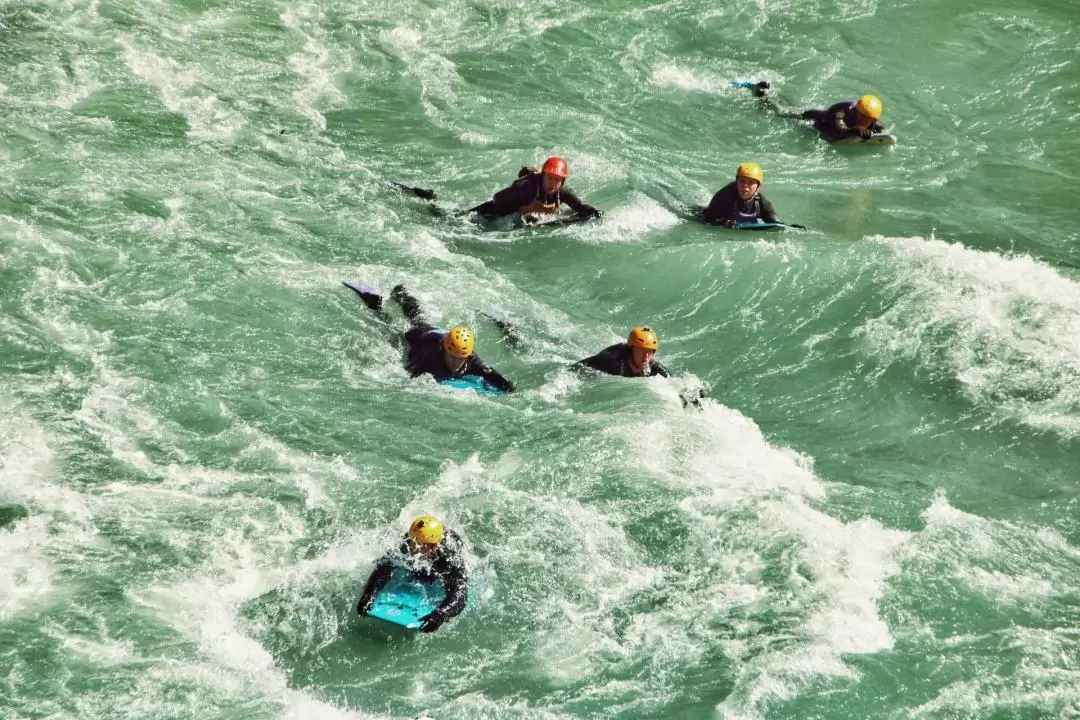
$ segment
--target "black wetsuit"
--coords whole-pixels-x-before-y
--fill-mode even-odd
[[[461,613],[466,606],[468,595],[468,578],[462,554],[463,541],[453,530],[447,530],[443,540],[435,551],[429,556],[418,556],[410,553],[408,534],[404,536],[398,549],[387,553],[378,561],[367,582],[357,607],[358,613],[362,615],[366,614],[375,596],[390,580],[396,567],[407,570],[411,579],[426,583],[441,582],[446,592],[445,598],[432,614],[426,617],[421,630],[425,632],[434,631],[445,621]]]
[[[394,288],[391,295],[401,306],[404,313],[413,325],[404,335],[407,351],[406,367],[413,378],[429,372],[436,381],[460,378],[466,375],[480,376],[491,385],[505,392],[512,392],[515,388],[515,384],[483,362],[477,354],[472,354],[460,370],[454,371],[446,365],[443,348],[443,342],[447,331],[437,329],[423,321],[418,301],[410,295],[399,285]]]
[[[760,192],[748,201],[743,201],[738,193],[737,182],[732,182],[716,192],[703,214],[706,222],[715,225],[721,225],[728,221],[738,224],[752,223],[761,220],[767,222],[779,222],[773,206]]]
[[[634,373],[631,367],[631,348],[626,342],[611,345],[593,356],[584,359],[575,364],[574,367],[587,367],[608,374],[626,377],[640,377],[641,375]],[[647,374],[669,377],[671,373],[661,364],[654,359],[650,363]]]
[[[471,210],[488,217],[495,218],[518,213],[533,204],[554,206],[555,212],[563,202],[579,215],[599,215],[599,211],[578,198],[575,193],[564,185],[552,194],[543,193],[542,174],[535,172],[528,168],[523,168],[518,179],[512,184],[494,194],[493,199],[479,205]],[[535,208],[526,212],[546,212]]]
[[[799,118],[813,122],[815,128],[829,141],[834,141],[854,137],[859,137],[862,133],[857,125],[856,101],[843,101],[832,105],[826,109],[812,109],[802,112]],[[884,132],[885,127],[876,121],[872,121],[868,129],[874,133]]]

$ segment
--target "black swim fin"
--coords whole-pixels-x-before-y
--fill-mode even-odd
[[[383,298],[373,289],[365,285],[351,283],[343,281],[343,285],[357,293],[368,308],[377,312],[382,312],[382,302]]]
[[[434,190],[410,185],[396,181],[391,181],[391,185],[392,185],[406,192],[414,194],[415,196],[425,200],[432,201],[437,200],[437,195]]]
[[[761,98],[765,96],[767,91],[771,88],[770,82],[764,81],[752,82],[750,81],[730,81],[730,84],[734,87],[749,89],[755,97]]]
[[[480,315],[487,319],[499,329],[510,345],[519,350],[524,347],[524,342],[517,330],[503,313],[496,311],[487,312],[483,311],[478,311]]]

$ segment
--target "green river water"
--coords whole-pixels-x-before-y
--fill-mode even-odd
[[[413,718],[425,712],[438,720],[522,718],[1080,718],[1080,9],[1075,0],[710,2],[426,1],[0,0],[0,716],[5,720]],[[414,515],[435,513],[466,538],[472,606],[435,635],[401,636],[354,614],[362,580]],[[472,325],[484,359],[519,384],[511,396],[478,395],[408,378],[390,336],[341,281],[407,285],[439,326]],[[442,208],[469,207],[553,153],[570,161],[570,187],[606,213],[601,223],[518,231],[433,215],[426,204],[389,188],[390,179],[437,188]],[[767,78],[793,109],[876,93],[899,144],[884,151],[830,147],[802,124],[768,115],[728,80]],[[670,199],[702,204],[749,160],[765,166],[764,194],[806,232],[734,233],[686,221]],[[671,380],[578,376],[567,368],[644,323],[657,328]],[[512,347],[480,311],[505,312],[526,340]],[[709,394],[700,409],[683,408],[678,393],[702,385]]]

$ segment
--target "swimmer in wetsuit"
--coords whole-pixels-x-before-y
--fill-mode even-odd
[[[575,364],[573,368],[588,368],[611,375],[626,377],[639,377],[653,375],[669,377],[671,373],[653,357],[659,345],[657,332],[648,327],[636,327],[630,333],[626,342],[617,343],[606,348],[597,354],[584,359]]]
[[[445,528],[437,518],[427,515],[414,520],[396,551],[388,552],[380,559],[369,577],[357,606],[358,615],[364,616],[372,609],[377,593],[390,581],[395,567],[409,571],[410,579],[426,583],[441,582],[446,592],[445,598],[436,609],[421,619],[420,632],[428,633],[433,632],[464,610],[468,599],[467,574],[462,554],[463,540],[453,531]]]
[[[571,369],[579,370],[587,368],[610,375],[625,377],[645,377],[655,375],[667,378],[671,376],[666,367],[653,358],[659,345],[658,334],[650,327],[636,327],[630,333],[626,341],[609,346],[597,354],[584,359],[574,364]],[[701,402],[706,396],[704,388],[697,386],[690,386],[679,391],[680,400],[684,408],[689,407],[702,408]]]
[[[855,137],[868,138],[877,133],[883,133],[887,129],[879,122],[883,109],[883,104],[877,96],[868,94],[861,96],[858,100],[838,102],[825,109],[814,108],[795,113],[787,113],[768,95],[769,83],[762,81],[750,87],[755,96],[760,98],[764,104],[772,109],[781,117],[811,121],[815,129],[829,142]]]
[[[599,217],[603,214],[592,206],[580,200],[575,193],[564,185],[568,172],[568,165],[561,157],[551,157],[546,160],[540,172],[528,167],[522,168],[516,181],[509,186],[495,193],[492,199],[469,210],[491,219],[519,213],[527,218],[533,215],[557,213],[563,202],[580,217]]]
[[[717,192],[703,212],[704,219],[708,224],[731,227],[762,222],[779,223],[774,207],[759,191],[764,178],[763,169],[756,163],[742,163],[737,169],[735,182],[730,183]]]
[[[425,321],[418,301],[406,291],[403,285],[399,284],[392,289],[390,297],[401,306],[402,310],[412,327],[403,334],[406,356],[405,366],[413,378],[428,373],[437,381],[456,379],[468,375],[479,376],[492,386],[505,392],[513,392],[515,384],[483,362],[475,352],[475,335],[472,330],[462,324],[447,330],[437,329]],[[358,294],[366,305],[384,322],[390,321],[382,306],[383,298],[370,287],[344,284]]]

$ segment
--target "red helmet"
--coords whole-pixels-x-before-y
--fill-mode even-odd
[[[548,174],[565,179],[568,175],[568,166],[565,160],[559,157],[550,157],[545,162],[542,169],[543,173]]]

